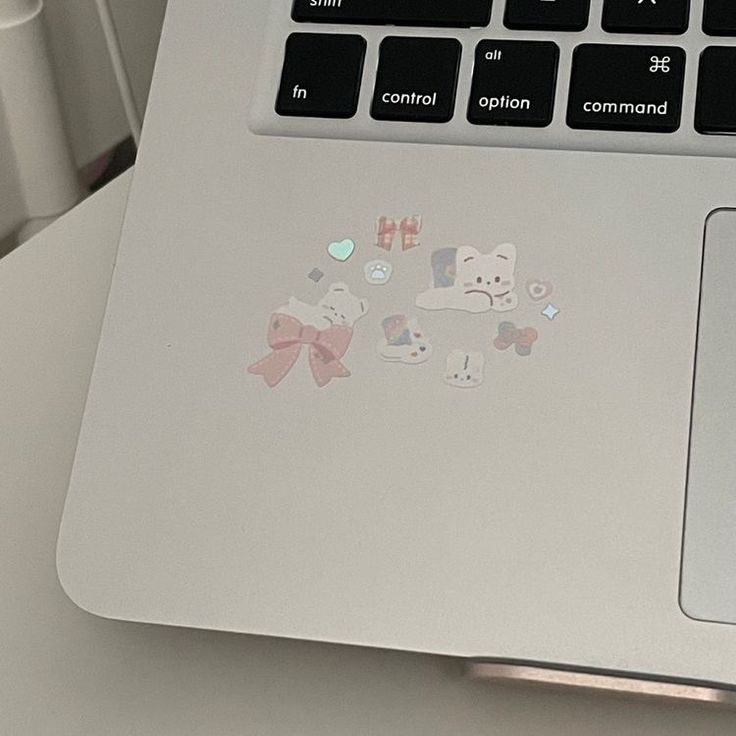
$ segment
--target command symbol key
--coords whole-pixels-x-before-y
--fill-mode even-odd
[[[672,133],[680,127],[686,58],[684,50],[678,47],[633,45],[582,44],[574,51],[567,118],[568,125],[573,128],[586,129]]]

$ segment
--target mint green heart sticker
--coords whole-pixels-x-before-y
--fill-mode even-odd
[[[334,259],[340,262],[346,262],[353,254],[356,248],[355,242],[351,239],[346,239],[339,242],[333,242],[329,244],[327,249],[330,256]]]

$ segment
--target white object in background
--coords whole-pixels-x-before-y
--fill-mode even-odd
[[[97,6],[100,19],[105,36],[111,61],[128,123],[136,145],[140,144],[142,122],[132,88],[121,46],[119,37],[108,0],[97,0]]]
[[[7,132],[14,155],[17,180],[25,210],[26,219],[47,218],[63,213],[75,205],[82,197],[77,174],[65,132],[42,23],[43,0],[4,0],[0,5],[0,90]]]
[[[20,195],[18,188],[12,147],[8,133],[5,127],[2,110],[2,104],[0,100],[0,257],[2,257],[3,250],[11,246],[10,241],[3,242],[25,217],[25,205]]]
[[[44,0],[44,20],[62,107],[78,169],[88,165],[130,135],[130,128],[117,84],[98,9],[94,0]],[[126,74],[129,79],[138,113],[141,117],[145,110],[167,0],[108,0],[116,34],[119,39]]]

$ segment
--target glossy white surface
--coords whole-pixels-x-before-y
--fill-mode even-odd
[[[148,119],[60,537],[59,572],[68,594],[83,608],[114,618],[454,655],[522,659],[736,683],[736,628],[691,621],[678,606],[681,541],[703,231],[708,212],[733,200],[734,159],[621,155],[277,138],[249,133],[247,104],[261,56],[258,44],[270,1],[244,7],[239,0],[225,0],[207,17],[184,0],[171,3]],[[410,306],[427,285],[429,250],[449,244],[471,244],[486,252],[502,242],[517,243],[519,281],[542,274],[555,282],[555,302],[563,311],[526,363],[490,348],[499,315],[426,312],[421,325],[443,349],[486,350],[492,379],[462,395],[442,382],[444,363],[391,373],[375,353],[382,317]],[[330,266],[330,281],[347,281],[356,295],[369,297],[372,311],[358,324],[348,358],[354,377],[319,392],[307,372],[298,371],[273,392],[245,369],[263,356],[269,315],[293,296],[309,303],[315,287],[306,277],[330,241],[350,235],[372,259],[375,217],[396,212],[423,214],[425,245],[403,255],[389,286],[367,296],[360,258]],[[543,318],[527,302],[512,313],[541,330]]]
[[[244,736],[378,736],[577,736],[636,736],[731,736],[736,728],[736,714],[719,710],[492,686],[463,680],[461,663],[449,659],[300,642],[112,622],[95,618],[78,610],[61,592],[55,573],[56,535],[130,178],[126,175],[0,263],[0,435],[0,589],[0,733],[22,736]]]

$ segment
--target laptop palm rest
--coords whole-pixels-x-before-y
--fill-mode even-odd
[[[736,287],[736,210],[716,210],[708,219],[705,232],[703,269],[691,432],[691,440],[681,587],[681,606],[686,615],[699,620],[736,624]]]

